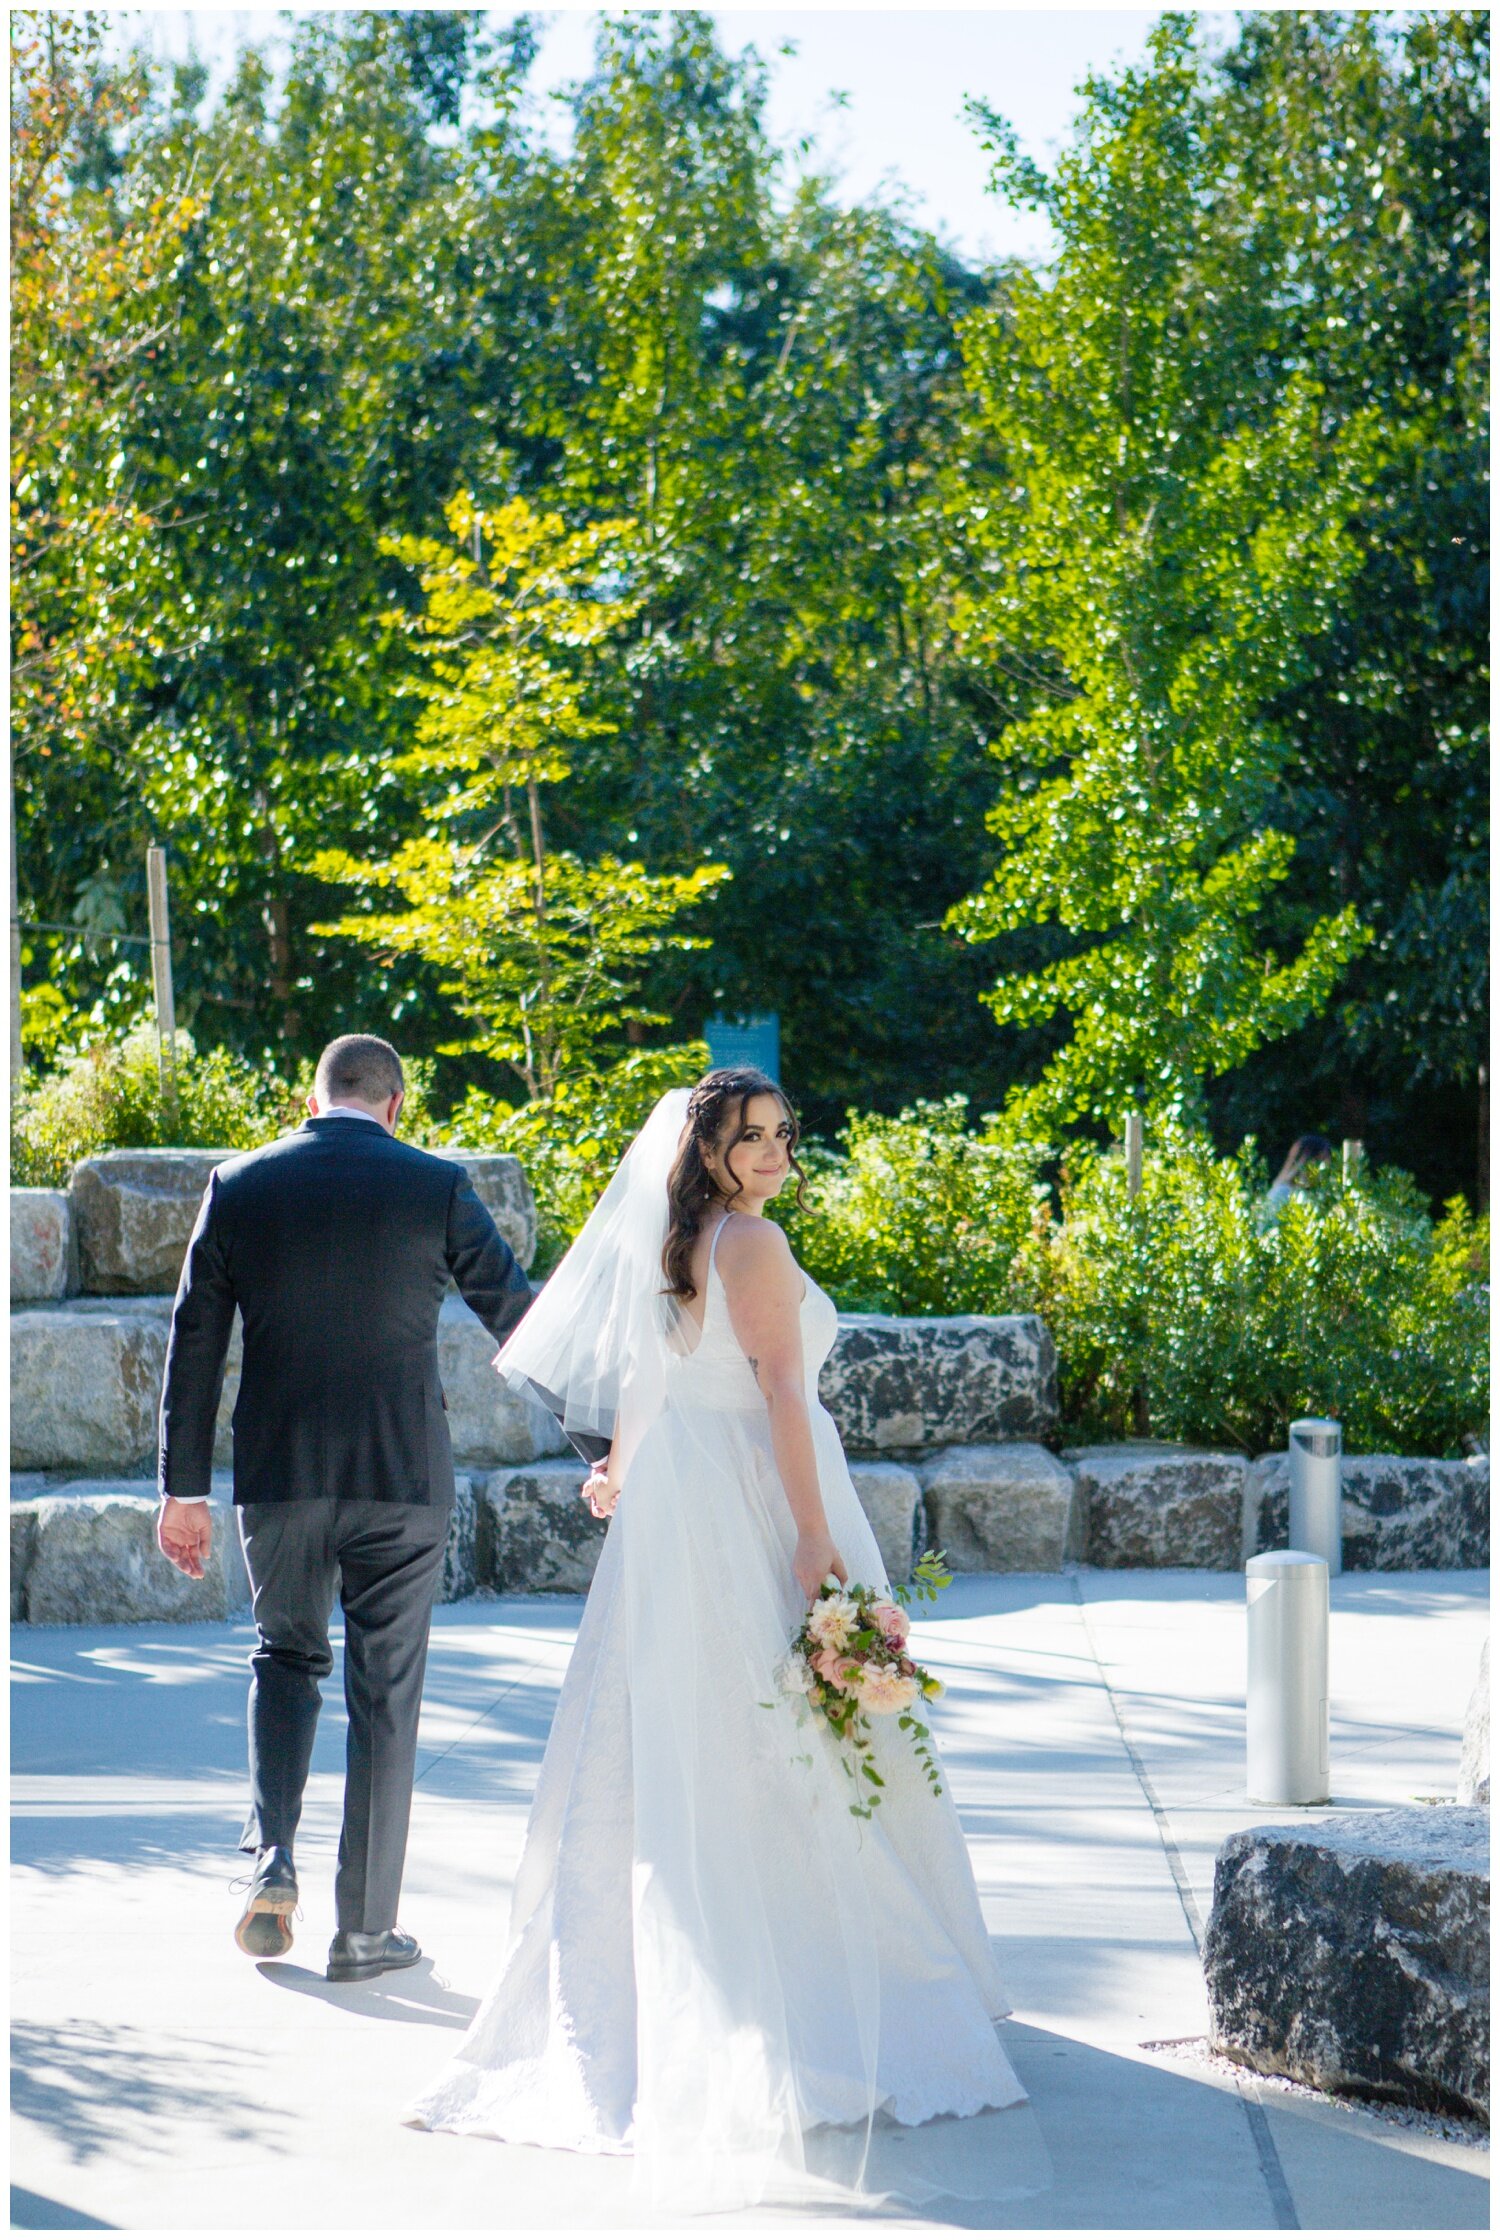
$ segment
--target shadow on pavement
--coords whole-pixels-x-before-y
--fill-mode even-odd
[[[436,1977],[433,1962],[428,1958],[417,1965],[365,1983],[337,1984],[310,1970],[282,1961],[259,1962],[256,1973],[268,1984],[370,2019],[441,2026],[466,2031],[480,2003],[476,1998],[451,1990]]]
[[[11,2229],[120,2229],[103,2220],[20,2186],[11,2185]]]
[[[176,2132],[186,2119],[213,2127],[223,2144],[278,2149],[285,2145],[290,2112],[265,2103],[266,2065],[239,2046],[205,2038],[179,2038],[170,2052],[164,2049],[160,2033],[123,2023],[65,2022],[47,2026],[16,2021],[12,2030],[12,2112],[41,2126],[62,2145],[75,2165],[119,2153],[124,2132],[149,2151],[165,2120]]]

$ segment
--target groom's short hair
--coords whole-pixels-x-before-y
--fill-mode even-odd
[[[393,1046],[379,1037],[350,1033],[339,1037],[326,1046],[318,1059],[314,1090],[325,1103],[352,1097],[371,1105],[381,1105],[405,1087],[401,1062]]]

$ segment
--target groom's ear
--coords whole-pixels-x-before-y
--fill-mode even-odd
[[[310,1116],[318,1117],[318,1100],[315,1090],[308,1093],[305,1100],[306,1108]]]
[[[394,1133],[396,1122],[404,1101],[405,1091],[401,1089],[394,1093],[390,1101],[387,1117],[387,1124],[390,1130]]]

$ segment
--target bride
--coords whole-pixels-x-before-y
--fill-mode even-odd
[[[541,1297],[495,1362],[511,1384],[545,1398],[569,1429],[612,1441],[583,1491],[597,1514],[612,1516],[554,1719],[531,1812],[502,1972],[457,2053],[405,2118],[428,2128],[583,2152],[630,2155],[649,2195],[727,2207],[836,2169],[845,2184],[863,2184],[873,2124],[914,2126],[1025,2100],[993,2025],[1007,2010],[953,1802],[930,1787],[894,1718],[873,1720],[882,1802],[864,1819],[835,1736],[777,1682],[789,1643],[826,1576],[884,1591],[889,1583],[816,1382],[837,1334],[834,1303],[802,1273],[766,1207],[796,1168],[797,1121],[777,1086],[756,1070],[732,1067],[661,1099]]]

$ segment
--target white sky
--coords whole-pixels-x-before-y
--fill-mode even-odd
[[[971,254],[1045,254],[1048,230],[1035,216],[1015,214],[986,193],[987,162],[961,112],[965,94],[977,93],[1013,121],[1028,152],[1045,165],[1055,154],[1076,107],[1076,89],[1088,72],[1139,58],[1157,11],[1128,8],[858,8],[712,8],[728,46],[755,44],[773,67],[768,123],[777,140],[814,139],[818,167],[836,172],[841,196],[853,200],[898,181],[915,196],[913,215]],[[217,86],[227,76],[234,52],[243,45],[282,46],[287,17],[316,11],[204,7],[158,11],[110,8],[121,43],[141,41],[158,59],[183,59],[195,48]],[[629,12],[562,5],[541,12],[543,46],[531,82],[540,94],[587,72],[597,14]],[[1220,11],[1198,11],[1217,32],[1232,20]],[[490,11],[498,22],[510,21],[516,9]],[[847,94],[847,106],[834,106],[833,94]],[[795,55],[777,53],[792,41]]]

